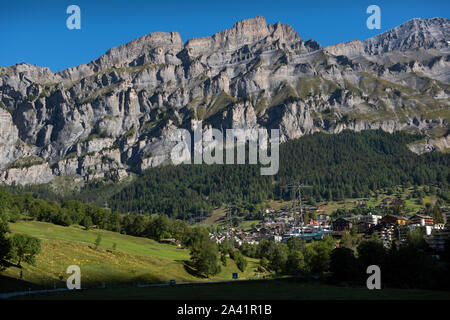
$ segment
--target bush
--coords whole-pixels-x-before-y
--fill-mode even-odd
[[[243,255],[239,253],[240,254],[236,257],[235,261],[238,268],[241,272],[244,272],[247,266],[247,261],[243,256]]]
[[[227,259],[225,254],[222,254],[221,257],[221,261],[223,266],[227,266]]]
[[[95,242],[95,247],[97,250],[100,245],[102,240],[102,235],[100,234],[98,234],[96,239]]]

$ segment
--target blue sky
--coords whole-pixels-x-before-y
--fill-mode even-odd
[[[86,0],[14,0],[0,0],[0,37],[2,45],[0,49],[0,66],[7,66],[22,62],[48,67],[53,71],[57,71],[96,59],[110,48],[155,31],[178,31],[184,41],[194,37],[208,36],[226,28],[230,28],[236,21],[261,15],[271,24],[278,21],[292,25],[302,39],[314,39],[323,46],[356,39],[364,40],[398,25],[414,17],[432,18],[437,16],[449,18],[450,2],[444,0],[410,1],[343,0],[339,1],[323,0],[261,0],[257,1],[233,0],[193,0],[189,1],[119,0],[100,1]],[[367,17],[366,8],[373,3],[381,7],[381,30],[369,30],[366,26]],[[81,8],[81,30],[70,30],[66,28],[67,7],[74,4]]]

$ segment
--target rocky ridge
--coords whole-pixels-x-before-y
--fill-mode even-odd
[[[356,131],[381,128],[386,131],[410,130],[428,133],[437,128],[448,128],[450,87],[449,20],[441,18],[427,19],[413,19],[396,28],[364,41],[353,41],[323,48],[313,40],[304,41],[291,26],[278,23],[269,26],[262,16],[238,22],[231,28],[209,37],[191,39],[184,43],[177,32],[156,32],[111,49],[99,58],[89,63],[54,73],[48,69],[25,64],[0,68],[0,183],[15,184],[46,183],[59,176],[77,176],[87,181],[99,179],[121,180],[132,172],[138,172],[164,163],[168,160],[173,143],[169,138],[176,128],[192,130],[202,121],[203,128],[280,128],[282,142],[319,131],[334,133],[347,129]],[[447,135],[443,138],[430,139],[428,145],[436,142],[444,148]],[[418,152],[435,150],[431,147],[412,149]]]

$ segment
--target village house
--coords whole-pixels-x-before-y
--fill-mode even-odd
[[[409,225],[399,225],[395,223],[390,222],[380,221],[380,223],[369,228],[367,230],[365,233],[365,237],[368,238],[374,233],[376,233],[382,242],[384,246],[388,247],[394,238],[398,240],[398,243],[403,243],[406,241],[408,232],[411,229]]]
[[[371,235],[375,233],[382,242],[384,246],[388,247],[394,237],[395,232],[396,228],[394,224],[385,222],[381,223],[373,226],[368,229],[365,234],[366,238],[370,238]]]
[[[450,223],[450,207],[442,206],[441,208],[440,206],[440,211],[441,211],[443,216],[444,224]]]
[[[275,218],[275,222],[278,223],[287,223],[285,224],[289,223],[289,222],[294,220],[294,218],[289,216],[290,215],[284,214],[283,214],[280,216]]]
[[[379,220],[383,217],[379,215],[374,215],[371,213],[367,214],[369,215],[362,215],[359,220],[362,222],[366,222],[366,223],[374,225],[378,224]]]
[[[350,231],[350,230],[352,227],[352,222],[345,218],[339,218],[332,222],[332,227],[334,231],[344,232],[345,231]]]
[[[433,230],[430,235],[424,237],[425,240],[430,247],[437,251],[441,252],[445,250],[445,246],[446,242],[450,237],[450,226],[446,224],[446,228],[442,230]]]
[[[397,225],[406,225],[408,221],[408,218],[406,217],[394,215],[392,215],[389,214],[384,216],[380,219],[380,222],[389,223]]]
[[[357,233],[366,233],[368,229],[377,224],[375,224],[363,221],[359,221],[356,225],[357,231]]]
[[[315,221],[316,221],[318,226],[323,229],[329,229],[331,228],[329,222],[329,216],[325,214],[319,214],[316,219]]]
[[[271,235],[266,238],[269,240],[271,240],[277,242],[281,242],[282,238],[282,236],[280,235]]]
[[[433,218],[426,215],[416,214],[410,217],[409,218],[409,223],[412,224],[417,224],[421,226],[433,226],[434,224]]]
[[[359,216],[359,220],[356,224],[358,234],[359,233],[364,233],[370,228],[378,224],[378,223],[382,217],[378,215],[374,215],[370,213],[367,215],[363,215]]]
[[[240,247],[242,245],[243,241],[244,240],[242,240],[238,237],[235,236],[234,238],[234,242],[238,244]]]
[[[430,235],[434,229],[434,225],[421,225],[417,223],[409,223],[408,225],[408,229],[411,230],[418,229],[425,235]]]
[[[359,214],[354,216],[349,217],[345,217],[345,219],[351,222],[353,223],[351,224],[355,224],[360,221],[360,220],[363,215]]]

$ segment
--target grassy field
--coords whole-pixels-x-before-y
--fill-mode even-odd
[[[399,188],[394,188],[394,193],[390,195],[386,192],[380,191],[377,195],[373,194],[371,197],[365,198],[347,198],[340,201],[324,201],[316,203],[324,207],[321,212],[328,214],[330,214],[338,209],[352,209],[356,207],[357,201],[363,200],[370,207],[374,207],[381,203],[384,198],[389,197],[393,198],[397,196],[397,189],[399,192],[400,198],[406,201],[406,210],[415,213],[419,210],[424,207],[426,203],[430,203],[434,205],[437,199],[436,196],[431,195],[423,197],[423,204],[420,204],[416,201],[419,199],[410,197],[410,199],[406,199],[413,192],[413,188],[407,188],[403,191]],[[292,206],[291,201],[268,201],[268,207],[278,210],[284,207],[289,208]]]
[[[242,230],[247,232],[252,230],[253,229],[252,226],[254,225],[258,225],[260,222],[260,220],[243,220],[239,223],[239,227],[243,229]]]
[[[128,287],[84,290],[50,294],[16,297],[15,299],[130,299],[169,300],[285,300],[395,300],[414,300],[441,299],[450,300],[450,292],[437,291],[396,289],[388,288],[380,290],[370,290],[366,288],[342,287],[327,285],[316,282],[296,282],[290,279],[283,280],[255,281],[240,281],[224,283],[194,284],[159,287],[148,287],[144,288]]]
[[[208,217],[202,221],[196,223],[195,225],[200,226],[225,226],[229,225],[229,221],[226,217],[226,213],[224,208],[220,208],[213,210],[212,215]],[[260,220],[246,220],[241,217],[240,218],[238,227],[242,229],[244,231],[251,231],[252,229],[252,224],[256,225],[260,223]]]
[[[241,279],[249,279],[253,277],[258,264],[258,260],[248,258],[248,266],[244,273],[239,271],[233,260],[228,260],[227,266],[222,266],[222,272],[209,279],[199,278],[191,273],[185,262],[189,259],[189,251],[169,244],[161,244],[153,240],[137,237],[128,236],[117,233],[101,230],[91,230],[87,231],[78,226],[64,227],[42,222],[30,221],[10,224],[11,233],[25,233],[36,237],[42,240],[42,249],[36,260],[36,266],[23,264],[23,284],[13,280],[19,278],[21,270],[13,265],[0,273],[1,292],[18,291],[38,286],[47,287],[53,287],[54,283],[59,287],[64,287],[67,275],[65,271],[69,265],[79,265],[82,273],[82,283],[86,286],[99,286],[104,282],[108,284],[141,283],[167,283],[171,278],[179,282],[188,282],[214,280],[231,280],[233,272],[238,272]],[[99,233],[103,236],[100,246],[96,249],[94,243]],[[112,250],[115,242],[116,249]],[[64,277],[61,282],[60,276]]]
[[[213,210],[212,215],[204,220],[200,222],[197,223],[197,225],[207,225],[205,226],[212,225],[222,225],[224,221],[224,216],[225,218],[226,213],[224,208],[220,208]]]

